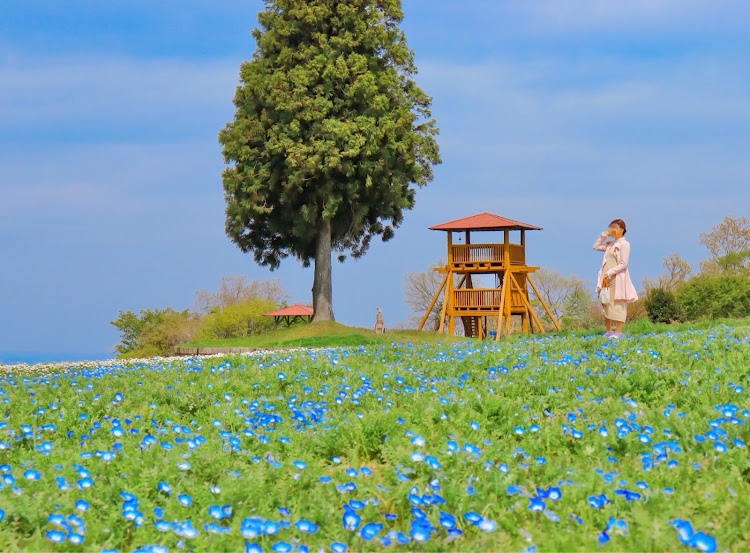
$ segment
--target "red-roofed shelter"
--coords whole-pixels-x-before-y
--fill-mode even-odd
[[[505,230],[542,230],[542,228],[537,226],[507,218],[487,212],[477,214],[450,221],[429,227],[432,230],[459,231],[482,231]]]
[[[274,329],[278,327],[279,322],[285,321],[288,327],[298,321],[302,321],[311,322],[314,314],[313,309],[309,307],[300,304],[296,304],[263,314],[263,316],[274,316]]]
[[[434,269],[445,275],[439,288],[418,327],[422,329],[441,293],[445,289],[444,298],[440,314],[438,331],[443,333],[446,317],[449,334],[455,334],[455,317],[461,318],[466,336],[484,338],[487,333],[487,317],[497,317],[497,336],[511,332],[512,315],[520,315],[522,332],[534,331],[533,320],[540,331],[545,331],[530,303],[527,282],[532,287],[554,326],[560,331],[560,327],[529,276],[540,267],[527,265],[525,255],[525,230],[542,230],[542,227],[486,212],[484,212],[428,227],[432,230],[446,231],[448,252],[446,266]],[[471,243],[471,233],[478,231],[502,231],[504,236],[503,243]],[[489,275],[495,275],[495,288],[474,288],[471,275]],[[453,235],[456,231],[465,233],[465,244],[453,244]],[[520,231],[520,243],[511,243],[509,235],[510,230]]]

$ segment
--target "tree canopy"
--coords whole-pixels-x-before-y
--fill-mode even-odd
[[[225,232],[243,252],[252,252],[255,262],[273,269],[290,254],[307,266],[314,261],[313,305],[317,318],[333,318],[331,303],[330,253],[335,250],[342,261],[348,253],[355,258],[364,255],[373,237],[391,238],[403,219],[403,212],[414,207],[415,186],[423,186],[433,178],[433,165],[441,162],[435,137],[438,131],[430,111],[431,99],[415,84],[416,65],[399,24],[403,18],[400,0],[267,0],[265,9],[258,14],[259,27],[252,32],[257,46],[251,60],[241,63],[240,82],[233,99],[236,109],[233,120],[220,131],[219,138],[227,165],[222,174],[226,205]]]

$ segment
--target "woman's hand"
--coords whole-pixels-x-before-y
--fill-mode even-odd
[[[609,278],[606,274],[603,278],[602,283],[602,287],[608,287],[609,282]]]

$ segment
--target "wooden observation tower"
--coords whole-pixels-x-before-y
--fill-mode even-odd
[[[447,231],[447,265],[434,269],[444,275],[441,285],[431,302],[419,326],[421,331],[441,292],[444,296],[440,320],[439,332],[443,333],[446,316],[449,335],[455,333],[455,318],[461,317],[465,335],[482,339],[487,335],[487,323],[493,316],[497,321],[497,332],[495,338],[510,332],[512,316],[520,316],[522,332],[534,331],[534,322],[541,333],[545,331],[529,300],[528,285],[532,288],[556,329],[560,331],[560,327],[529,276],[540,267],[526,265],[525,246],[525,230],[543,230],[539,227],[485,212],[433,226],[429,229]],[[471,233],[481,231],[503,231],[503,243],[471,243]],[[473,277],[478,280],[486,280],[489,276],[494,277],[494,287],[474,287]],[[455,232],[465,233],[465,244],[457,244],[452,241]],[[509,231],[520,231],[520,243],[510,243]]]

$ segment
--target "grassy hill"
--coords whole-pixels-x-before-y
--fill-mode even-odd
[[[333,321],[322,321],[309,324],[300,324],[287,328],[283,328],[260,335],[233,338],[195,341],[180,345],[188,347],[245,347],[268,348],[303,347],[332,347],[395,342],[434,343],[438,342],[465,341],[465,337],[451,337],[433,332],[410,330],[397,330],[389,331],[382,335],[377,335],[372,329],[347,326]]]
[[[451,336],[428,331],[406,330],[392,330],[383,335],[376,335],[372,329],[348,326],[332,321],[322,321],[309,324],[299,324],[289,328],[283,328],[260,335],[223,339],[201,340],[180,344],[187,347],[244,347],[267,348],[308,347],[328,347],[351,346],[393,342],[398,343],[411,342],[415,344],[428,344],[458,342],[470,340],[462,336]],[[674,332],[714,328],[727,325],[737,328],[746,328],[750,326],[750,319],[721,319],[669,325],[649,322],[645,317],[635,322],[626,324],[623,331],[632,336],[643,336],[651,333]],[[584,330],[566,330],[548,333],[544,336],[583,336],[604,332],[603,328]]]

